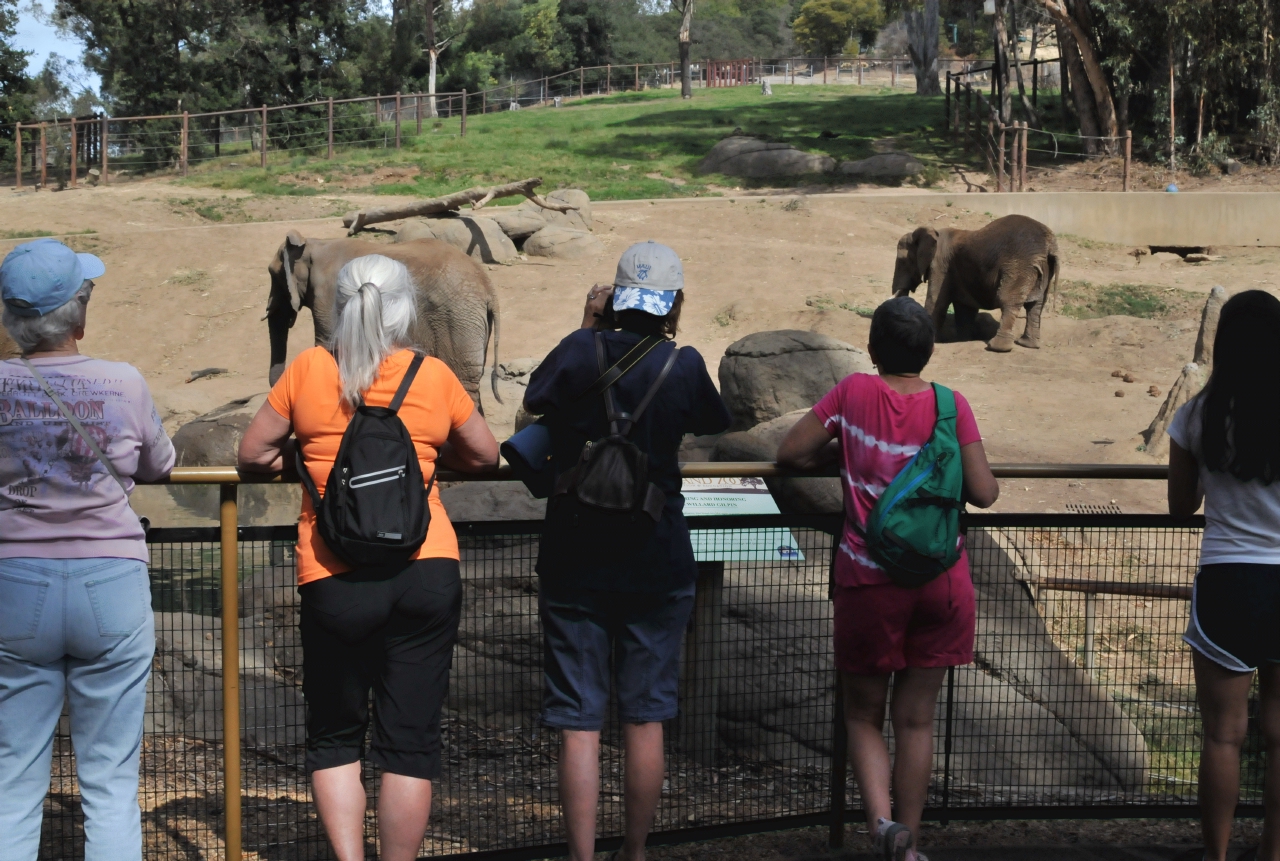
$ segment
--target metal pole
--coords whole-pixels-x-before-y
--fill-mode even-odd
[[[840,682],[839,671],[836,671],[836,684],[832,720],[832,758],[829,790],[830,794],[829,819],[829,846],[832,850],[843,848],[845,831],[844,822],[846,814],[847,800],[848,736],[844,715],[844,702],[843,687]]]
[[[188,175],[188,157],[189,135],[189,112],[184,110],[182,117],[180,160],[181,173],[184,177]]]
[[[944,827],[949,824],[949,812],[951,767],[953,732],[953,712],[955,681],[954,675],[955,667],[950,665],[947,670],[947,696],[944,731],[943,791],[941,823]]]
[[[395,147],[398,151],[401,147],[401,94],[398,90],[395,94],[395,120],[394,124],[395,130]]]
[[[241,761],[239,622],[238,605],[238,537],[237,484],[221,484],[220,489],[221,606],[224,784],[225,834],[224,861],[241,861],[242,847],[241,809],[242,802]]]
[[[41,123],[39,129],[40,130],[39,141],[40,175],[40,188],[47,188],[47,155],[46,132],[46,123]]]
[[[1086,594],[1085,603],[1084,662],[1086,671],[1093,677],[1095,667],[1096,600],[1096,594]]]
[[[109,157],[108,153],[109,133],[109,121],[108,116],[104,114],[101,119],[101,128],[100,135],[101,139],[100,154],[100,161],[101,181],[104,185],[109,184]]]
[[[22,126],[20,122],[15,125],[15,143],[16,165],[16,177],[15,190],[21,190],[22,186]]]
[[[334,156],[334,107],[333,98],[329,96],[327,105],[328,109],[327,124],[327,159],[332,160]]]
[[[467,105],[467,92],[465,88],[461,92],[461,137],[465,137],[466,133]]]
[[[267,165],[267,147],[268,143],[267,120],[267,107],[264,103],[261,108],[261,125],[260,148],[260,164],[261,168],[265,169]]]
[[[69,170],[69,184],[72,188],[76,187],[77,181],[77,171],[78,159],[77,146],[78,142],[77,137],[77,121],[73,116],[70,120]]]
[[[1125,135],[1124,156],[1123,181],[1123,191],[1127,192],[1130,191],[1130,187],[1132,156],[1132,130],[1127,130]]]

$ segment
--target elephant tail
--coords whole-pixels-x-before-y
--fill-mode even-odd
[[[1049,253],[1046,259],[1046,268],[1042,275],[1041,288],[1042,300],[1047,307],[1051,289],[1056,288],[1059,274],[1059,260],[1057,254]]]
[[[498,379],[500,328],[500,316],[495,300],[490,302],[487,309],[488,325],[493,337],[493,362],[491,374],[491,390],[496,401],[500,404],[504,403],[498,388]]]

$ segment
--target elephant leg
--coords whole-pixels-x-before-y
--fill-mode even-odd
[[[962,341],[971,340],[976,336],[976,322],[978,310],[976,307],[962,304],[957,302],[954,306],[956,325],[957,339]]]
[[[1001,319],[1000,328],[996,335],[987,343],[987,350],[1004,353],[1011,351],[1015,342],[1013,334],[1013,330],[1016,320],[1016,306],[1004,306],[1001,310]]]
[[[1026,325],[1023,335],[1016,341],[1017,345],[1033,349],[1040,349],[1040,328],[1041,316],[1044,306],[1044,299],[1025,304],[1026,318]]]

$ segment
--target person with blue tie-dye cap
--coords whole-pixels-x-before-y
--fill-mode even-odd
[[[628,436],[648,457],[648,478],[666,497],[652,534],[624,552],[617,537],[582,528],[562,494],[550,501],[538,558],[540,613],[544,630],[544,689],[542,723],[561,731],[560,787],[571,861],[586,861],[594,857],[599,780],[599,742],[613,684],[626,754],[626,828],[617,861],[643,861],[645,843],[660,798],[664,774],[663,721],[676,717],[680,645],[693,605],[697,569],[682,505],[678,452],[684,434],[710,435],[727,430],[731,419],[699,353],[684,346]],[[684,279],[680,258],[667,246],[647,241],[629,247],[621,257],[613,285],[593,287],[588,294],[581,328],[564,339],[531,375],[524,406],[549,426],[552,450],[550,466],[557,480],[576,465],[586,443],[610,434],[600,382],[602,368],[625,370],[610,386],[619,410],[634,412],[672,357],[683,297]]]

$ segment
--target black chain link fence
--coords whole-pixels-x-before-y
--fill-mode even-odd
[[[952,671],[939,702],[930,818],[1026,818],[1196,815],[1195,779],[1200,739],[1188,648],[1181,641],[1203,524],[1149,515],[980,515],[968,517],[968,541],[979,607],[975,663]],[[682,715],[667,728],[668,773],[655,829],[655,843],[856,819],[860,803],[841,762],[831,766],[837,748],[828,576],[836,518],[772,516],[700,518],[702,558],[700,566],[698,596],[682,666]],[[446,774],[438,784],[424,855],[531,858],[555,855],[562,838],[556,790],[557,734],[537,725],[543,647],[537,617],[537,522],[457,523],[463,555],[464,609],[444,723]],[[147,858],[188,859],[220,857],[223,845],[220,594],[217,531],[156,529],[149,536],[158,646],[149,694],[140,794]],[[242,528],[240,608],[244,850],[263,860],[330,858],[303,771],[304,712],[291,527]],[[63,726],[59,732],[41,857],[61,859],[81,854],[83,839],[72,751]],[[602,741],[601,836],[617,837],[623,825],[621,738],[617,723],[606,726]],[[1242,792],[1246,812],[1258,813],[1262,791],[1261,749],[1252,726]],[[845,810],[830,787],[848,783]],[[377,825],[370,803],[369,852]]]

